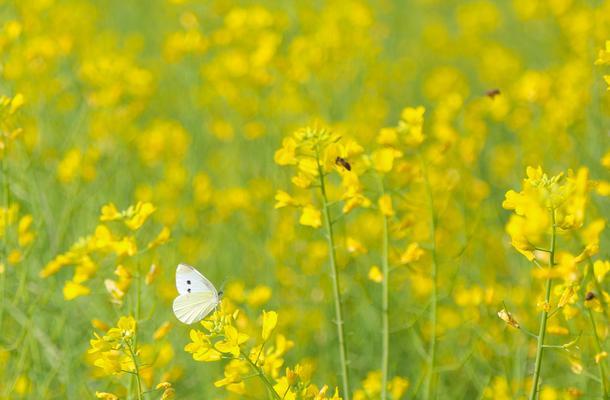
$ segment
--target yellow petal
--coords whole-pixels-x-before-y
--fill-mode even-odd
[[[395,150],[389,147],[385,147],[376,151],[372,155],[372,160],[374,168],[379,172],[386,173],[392,170],[394,162],[395,154]]]
[[[170,322],[166,321],[154,332],[153,337],[154,340],[159,340],[166,336],[172,326]]]
[[[67,281],[64,286],[63,290],[64,300],[72,300],[78,297],[83,296],[90,294],[91,289],[85,286],[75,282],[71,281]]]
[[[278,314],[274,311],[267,312],[263,311],[263,315],[262,338],[263,340],[267,340],[272,332],[275,328],[277,324]]]
[[[378,266],[375,265],[370,268],[368,275],[368,278],[372,281],[377,283],[381,283],[383,280],[383,274]]]
[[[306,205],[303,209],[301,216],[298,222],[303,225],[308,226],[315,228],[319,228],[322,224],[321,219],[321,213],[318,209],[311,205]]]
[[[389,217],[394,215],[394,212],[390,195],[385,194],[380,197],[378,202],[379,204],[379,208],[383,215]]]
[[[424,250],[420,248],[418,243],[410,243],[407,248],[400,257],[400,261],[402,264],[406,264],[417,261],[423,256]]]

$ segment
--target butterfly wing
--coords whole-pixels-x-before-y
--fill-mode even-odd
[[[182,322],[186,324],[191,324],[199,321],[209,314],[218,304],[219,300],[217,291],[213,284],[194,268],[185,264],[179,264],[176,270],[176,285],[179,295],[173,302],[173,310],[177,318]]]
[[[189,325],[199,321],[207,316],[218,304],[218,297],[209,291],[204,292],[180,294],[173,302],[173,311],[177,318],[182,322]]]
[[[181,295],[189,293],[195,293],[212,292],[216,298],[218,295],[216,289],[212,283],[201,274],[201,273],[191,266],[182,263],[177,266],[176,273],[176,286],[179,294]]]

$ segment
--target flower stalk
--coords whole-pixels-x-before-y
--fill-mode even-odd
[[[0,331],[3,326],[3,319],[6,283],[6,277],[8,262],[8,253],[7,234],[4,233],[2,243],[2,265],[0,268],[4,268],[4,271],[0,271]],[[6,157],[4,153],[2,160],[3,193],[3,205],[5,209],[8,213],[10,198],[10,184],[8,174],[8,169]],[[5,213],[5,218],[8,219],[8,217]],[[5,227],[6,225],[7,219],[5,222]]]
[[[590,273],[594,275],[593,276],[592,281],[595,287],[595,290],[599,293],[603,293],[603,289],[601,284],[596,278],[593,273],[594,268],[593,263],[590,258],[588,259],[589,269]],[[601,307],[602,313],[606,321],[606,323],[610,323],[610,320],[608,315],[607,304],[605,299],[604,296],[599,296],[599,300]]]
[[[242,351],[242,356],[244,360],[246,360],[255,372],[256,375],[266,387],[271,395],[275,400],[282,400],[282,398],[275,390],[272,383],[269,380],[262,369],[245,354]]]
[[[336,253],[334,240],[333,225],[330,213],[330,207],[326,190],[325,176],[324,171],[320,162],[320,154],[319,149],[316,152],[316,160],[320,184],[320,189],[323,205],[324,222],[327,232],[327,239],[329,250],[329,259],[331,270],[330,274],[332,282],[335,313],[335,320],[339,345],[340,369],[341,369],[343,400],[350,400],[349,375],[348,371],[347,348],[344,332],[344,324],[342,312],[342,305],[340,289],[340,280],[336,263]]]
[[[388,299],[389,295],[388,285],[389,279],[389,239],[388,216],[382,213],[383,220],[382,257],[381,261],[383,278],[382,283],[382,344],[381,367],[382,376],[381,399],[386,400],[387,398],[388,375],[389,353],[389,303]],[[384,190],[383,179],[379,177],[380,194],[384,196]]]
[[[438,265],[436,247],[436,217],[434,212],[434,208],[432,192],[425,163],[422,157],[420,156],[428,200],[428,204],[430,215],[431,249],[430,247],[431,257],[431,271],[432,287],[430,311],[430,321],[431,327],[430,340],[428,354],[428,373],[426,382],[425,399],[427,400],[433,397],[433,388],[435,375],[437,344],[437,324],[438,302]]]
[[[541,316],[537,343],[537,347],[532,385],[529,400],[535,400],[537,397],[544,348],[544,343],[546,332],[546,327],[548,319],[548,308],[544,305]],[[549,267],[553,268],[555,261],[556,233],[556,223],[555,210],[551,209],[551,221],[552,227],[551,242],[549,254]],[[552,282],[552,278],[548,277],[546,281],[545,298],[545,305],[549,304],[551,295]]]
[[[603,400],[608,400],[610,397],[609,390],[607,384],[607,376],[605,368],[605,361],[606,360],[602,359],[597,363],[600,375],[600,383],[603,395]],[[588,313],[595,340],[597,352],[602,354],[603,348],[597,330],[595,319],[591,308],[588,308]]]
[[[140,322],[141,294],[141,287],[139,262],[136,263],[137,269],[135,277],[136,281],[135,302],[135,328],[130,343],[126,340],[126,344],[134,365],[134,370],[133,374],[136,381],[137,399],[140,400],[142,395],[142,390],[140,374],[137,359],[138,333],[138,326]],[[130,382],[130,392],[133,385],[133,378]]]
[[[137,357],[135,352],[131,345],[126,340],[126,344],[130,355],[134,364],[134,373],[137,385],[137,399],[140,400],[142,399],[142,390],[141,381],[138,362],[137,361]],[[135,335],[134,337],[134,344],[135,342]]]

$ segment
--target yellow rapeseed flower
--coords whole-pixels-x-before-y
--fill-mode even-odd
[[[170,400],[175,398],[175,389],[170,387],[164,390],[161,397],[161,400]]]
[[[388,388],[391,400],[400,400],[404,395],[408,389],[410,384],[408,379],[398,376],[394,376],[388,384]]]
[[[267,340],[272,332],[275,328],[277,324],[278,314],[274,311],[265,312],[263,309],[262,335],[262,339],[265,341]]]
[[[221,353],[213,347],[209,339],[203,332],[191,328],[190,333],[190,337],[192,342],[187,344],[184,349],[186,352],[191,353],[196,361],[202,361],[207,362],[221,360]]]
[[[384,147],[374,152],[371,157],[374,168],[379,172],[386,173],[391,171],[393,167],[395,159],[401,156],[401,153],[393,148],[389,147]]]
[[[288,206],[296,206],[299,204],[291,195],[284,191],[280,190],[278,190],[275,196],[276,203],[274,207],[275,209],[282,208]]]
[[[138,230],[144,223],[148,218],[156,209],[151,203],[147,202],[138,202],[133,209],[129,208],[126,215],[125,224],[128,227],[132,230]]]
[[[368,278],[372,281],[377,283],[381,283],[383,280],[383,274],[379,267],[377,265],[373,265],[369,270],[368,274]]]
[[[418,243],[414,242],[409,244],[405,250],[400,256],[400,264],[406,264],[418,261],[425,253],[423,249],[421,249]]]
[[[316,208],[310,204],[303,207],[301,216],[298,222],[303,225],[308,226],[315,228],[319,228],[322,224],[321,217],[321,212]]]
[[[147,248],[150,249],[154,248],[166,243],[169,240],[171,232],[169,228],[165,226],[164,226],[159,233],[152,241],[148,243]]]
[[[112,393],[106,392],[99,392],[97,390],[95,394],[96,398],[104,400],[118,400],[119,398],[118,396]]]
[[[378,199],[379,208],[382,214],[387,217],[390,217],[394,215],[394,212],[392,204],[392,199],[390,195],[386,194],[384,194]]]
[[[224,337],[222,341],[214,344],[215,349],[222,353],[229,353],[234,357],[238,357],[241,351],[240,346],[248,340],[249,336],[246,334],[238,331],[235,327],[228,325],[224,326]]]
[[[88,295],[92,292],[90,288],[78,283],[71,281],[67,281],[63,288],[63,295],[65,300],[72,300],[78,297]]]
[[[297,163],[296,152],[297,143],[295,139],[291,137],[288,137],[283,140],[281,149],[277,150],[274,157],[274,161],[279,165],[293,165]]]
[[[100,221],[111,221],[118,220],[122,218],[121,214],[113,203],[109,203],[109,204],[102,206],[100,218]]]
[[[352,237],[347,237],[346,240],[346,248],[349,253],[352,253],[356,255],[366,254],[367,253],[367,249],[366,248],[361,242],[356,239]]]
[[[153,339],[155,340],[159,340],[164,338],[168,333],[172,327],[172,325],[169,321],[165,321],[153,334]]]
[[[596,260],[593,265],[593,272],[596,279],[599,283],[603,282],[603,281],[605,277],[610,271],[610,261],[600,260]]]

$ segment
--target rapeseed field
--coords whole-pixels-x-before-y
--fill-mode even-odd
[[[598,0],[318,0],[308,1],[206,0],[0,0],[0,399],[198,399],[295,400],[610,399],[610,232],[607,228],[610,209],[610,2]]]

